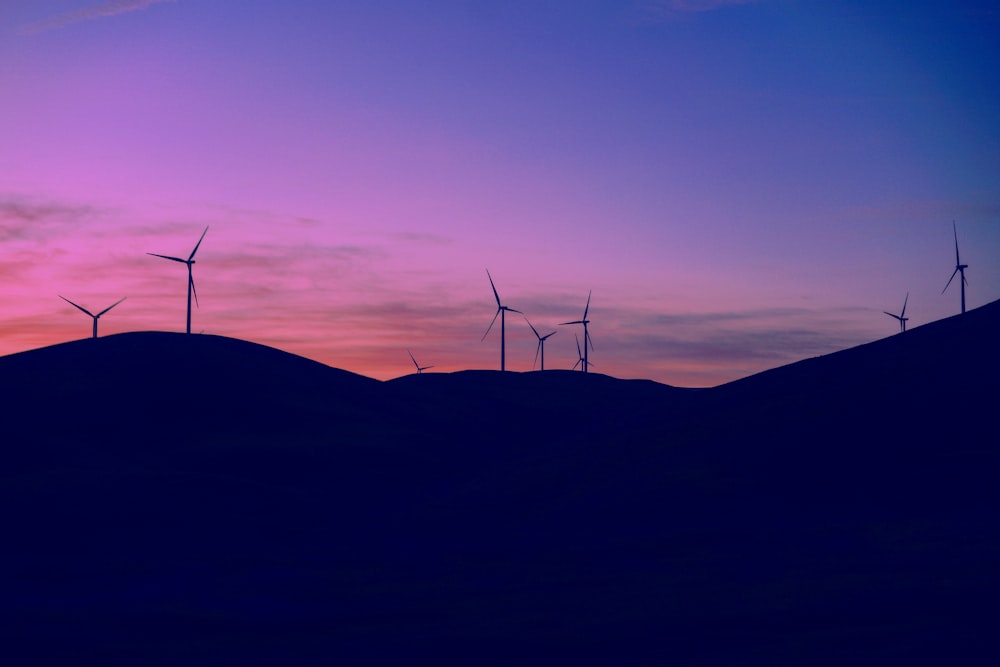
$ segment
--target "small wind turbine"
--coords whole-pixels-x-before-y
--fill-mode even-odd
[[[62,299],[89,316],[93,318],[93,329],[92,338],[98,338],[98,319],[103,315],[126,299],[128,297],[124,297],[110,306],[101,311],[95,315],[88,310],[64,297],[59,295]]]
[[[534,369],[535,365],[538,361],[539,353],[541,354],[541,370],[544,371],[544,344],[545,340],[556,333],[558,331],[554,331],[542,337],[525,316],[526,321],[538,340],[538,345],[536,349],[536,355],[533,364],[532,369]]]
[[[425,370],[435,367],[433,366],[427,366],[421,367],[417,362],[410,351],[407,350],[410,357],[413,363],[416,368],[418,374],[421,374],[423,370]]]
[[[901,328],[901,332],[906,332],[906,323],[909,318],[905,317],[905,312],[908,299],[908,293],[907,293],[901,313],[898,315],[896,315],[887,311],[882,311],[886,314],[898,320]]]
[[[583,324],[584,334],[583,355],[581,359],[583,362],[583,372],[587,372],[589,364],[588,359],[588,348],[593,349],[592,341],[589,335],[588,327],[589,321],[587,317],[589,309],[589,304],[592,292],[591,291],[588,295],[585,311],[581,320],[563,323],[559,325]]]
[[[192,295],[193,293],[196,305],[198,301],[192,273],[192,267],[195,262],[194,257],[208,229],[207,225],[204,231],[189,257],[185,260],[180,258],[151,253],[146,254],[182,263],[187,265],[188,273],[187,317],[186,326],[186,333],[191,334],[191,305]]]
[[[586,373],[589,365],[593,365],[586,359],[586,347],[581,351],[580,341],[578,335],[575,334],[576,344],[578,352],[578,361],[574,365],[571,370],[575,370],[578,366],[582,364],[582,371]]]
[[[966,310],[965,287],[968,283],[964,275],[964,271],[969,265],[960,263],[959,252],[957,237],[957,228],[953,220],[953,228],[955,240],[956,262],[955,269],[948,282],[942,292],[944,294],[956,274],[960,274],[961,294],[961,312],[964,314]]]
[[[498,308],[490,325],[481,340],[484,340],[492,328],[497,317],[500,316],[501,320],[501,371],[505,371],[505,313],[508,311],[524,315],[521,311],[502,305],[497,291],[487,268],[488,277],[497,303]]]

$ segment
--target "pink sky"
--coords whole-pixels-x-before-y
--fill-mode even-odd
[[[187,256],[205,226],[210,226],[194,268],[200,303],[192,329],[260,342],[382,380],[413,371],[406,349],[436,371],[499,367],[499,331],[480,341],[496,309],[485,271],[490,269],[504,303],[525,312],[539,330],[560,329],[546,344],[546,366],[568,368],[577,360],[572,328],[555,324],[580,318],[590,289],[594,371],[685,386],[711,386],[761,370],[893,334],[898,325],[881,311],[898,311],[907,292],[911,328],[958,312],[957,284],[940,294],[954,266],[952,219],[958,227],[971,308],[1000,297],[1000,129],[998,20],[988,3],[961,3],[950,9],[917,6],[906,16],[867,2],[819,11],[793,2],[532,3],[477,8],[441,1],[420,8],[389,1],[349,9],[324,3],[111,2],[14,0],[0,12],[0,310],[0,355],[88,336],[90,320],[57,297],[61,294],[96,312],[125,296],[129,299],[100,320],[101,333],[184,329],[185,267],[144,254]],[[508,318],[508,369],[530,371],[537,341],[522,319]]]

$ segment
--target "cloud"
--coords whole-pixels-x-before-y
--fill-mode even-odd
[[[73,24],[90,20],[144,9],[154,4],[165,2],[172,2],[176,0],[108,0],[101,3],[87,7],[62,13],[25,26],[20,29],[21,34],[37,34],[65,27]]]
[[[57,233],[66,225],[90,218],[101,211],[93,206],[71,205],[53,201],[32,201],[14,196],[13,198],[0,199],[0,241],[29,240],[39,240]]]
[[[728,7],[755,3],[758,0],[651,0],[645,4],[645,11],[656,15],[665,16],[708,12]]]
[[[415,243],[420,243],[442,245],[447,245],[452,243],[453,239],[441,235],[418,232],[403,232],[395,234],[390,237],[404,242]]]

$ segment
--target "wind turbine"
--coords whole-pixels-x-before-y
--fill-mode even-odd
[[[490,325],[481,340],[484,340],[493,326],[498,315],[501,319],[501,371],[505,371],[505,313],[508,311],[524,315],[521,311],[502,305],[497,291],[487,268],[487,273],[491,284],[498,308]]]
[[[588,366],[592,364],[587,360],[585,350],[581,351],[581,348],[578,335],[575,334],[576,343],[578,352],[578,361],[574,365],[571,370],[575,370],[577,366],[582,364],[582,368],[583,372],[587,372]]]
[[[88,310],[64,297],[59,295],[62,299],[89,316],[93,318],[93,329],[92,338],[98,338],[98,319],[103,315],[126,299],[128,297],[124,297],[110,306],[101,311],[95,315]]]
[[[421,374],[423,370],[425,370],[435,367],[433,366],[427,366],[421,367],[417,362],[410,351],[407,350],[410,357],[413,363],[417,370],[417,374]]]
[[[589,335],[588,327],[589,321],[587,317],[589,309],[589,304],[592,292],[589,292],[587,302],[583,316],[580,320],[569,322],[559,324],[562,325],[582,324],[584,329],[584,342],[582,351],[583,355],[581,359],[583,363],[583,372],[587,372],[589,364],[588,359],[588,348],[593,349],[592,341]]]
[[[898,315],[896,315],[887,311],[882,311],[886,314],[898,320],[901,328],[901,332],[906,332],[906,323],[909,318],[905,317],[905,312],[908,299],[908,293],[907,293],[901,313]]]
[[[525,316],[526,321],[538,340],[538,345],[536,349],[536,355],[532,368],[533,370],[538,360],[539,352],[541,355],[541,370],[544,371],[544,344],[545,340],[558,331],[554,331],[542,337]]]
[[[945,292],[956,274],[960,274],[961,294],[961,312],[964,314],[966,310],[965,287],[968,283],[964,275],[964,271],[969,265],[960,263],[957,235],[957,229],[953,220],[953,228],[955,240],[956,262],[955,269],[944,289],[942,290],[942,294]]]
[[[192,251],[188,259],[184,259],[152,253],[146,254],[182,263],[187,265],[188,273],[187,319],[186,324],[186,333],[191,334],[191,305],[192,293],[197,306],[198,301],[192,273],[192,267],[195,262],[194,257],[208,229],[207,225],[198,242]]]

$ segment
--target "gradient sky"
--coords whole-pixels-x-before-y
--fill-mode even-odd
[[[499,331],[480,341],[496,310],[485,269],[490,269],[504,303],[525,312],[541,333],[560,329],[546,344],[547,367],[569,368],[577,359],[573,328],[554,325],[580,317],[590,289],[594,371],[685,386],[710,386],[896,333],[899,325],[881,311],[899,311],[908,291],[911,328],[959,312],[958,284],[941,293],[954,267],[953,219],[967,271],[969,309],[1000,298],[1000,5],[991,2],[874,2],[787,0],[584,0],[477,2],[193,0],[4,0],[0,13],[0,355],[89,336],[92,323],[57,294],[95,311],[129,297],[100,321],[101,333],[184,329],[185,267],[144,254],[188,255],[206,225],[211,225],[194,267],[200,302],[192,329],[260,342],[382,380],[413,372],[407,350],[438,371],[499,367]],[[530,371],[537,341],[516,315],[508,319],[508,369]]]

